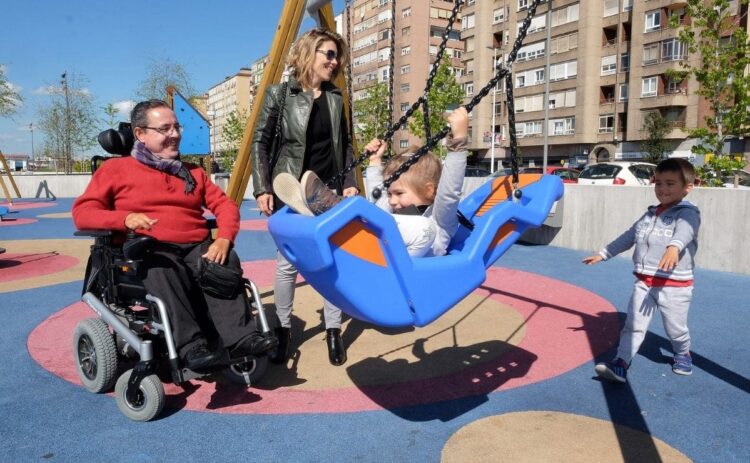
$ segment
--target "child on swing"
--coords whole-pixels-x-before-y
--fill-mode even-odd
[[[464,107],[459,107],[446,117],[451,129],[446,140],[448,151],[445,161],[442,165],[438,157],[429,152],[422,157],[389,186],[387,194],[378,198],[375,204],[393,215],[409,254],[414,257],[446,255],[448,245],[459,226],[457,211],[463,185],[467,153],[465,149],[468,132],[468,113]],[[343,200],[333,192],[311,171],[304,173],[300,182],[289,174],[279,174],[273,181],[275,194],[291,208],[299,213],[312,216],[322,214]],[[386,142],[375,138],[365,146],[365,150],[371,153],[370,162],[365,174],[369,191],[382,185],[384,178],[390,177],[417,149],[411,149],[391,159],[384,167],[381,161],[386,148]]]

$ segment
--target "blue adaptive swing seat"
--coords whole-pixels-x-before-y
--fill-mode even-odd
[[[519,187],[523,193],[519,200],[511,200],[513,190],[511,177],[499,177],[484,184],[461,202],[459,210],[473,225],[473,230],[461,225],[450,244],[447,255],[438,257],[413,258],[408,255],[395,222],[389,214],[359,196],[346,199],[334,208],[319,216],[313,217],[296,214],[285,206],[269,219],[269,229],[280,251],[299,271],[309,284],[325,298],[353,317],[386,327],[424,326],[435,320],[474,290],[485,280],[487,270],[528,228],[541,226],[556,200],[562,197],[563,185],[559,177],[551,175],[520,174]]]

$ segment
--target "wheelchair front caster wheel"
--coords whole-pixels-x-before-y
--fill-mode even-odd
[[[162,383],[156,374],[152,374],[144,377],[141,381],[138,393],[136,398],[132,403],[127,397],[128,382],[132,373],[132,369],[122,374],[117,381],[115,388],[116,402],[118,407],[123,414],[132,420],[137,421],[149,421],[159,414],[163,410],[165,399],[165,393]]]
[[[95,393],[101,393],[111,390],[115,383],[118,363],[117,351],[114,338],[107,325],[103,320],[96,318],[90,318],[81,321],[76,326],[73,337],[73,352],[76,370],[81,381],[88,391]]]
[[[231,383],[248,387],[259,380],[265,373],[267,369],[269,361],[268,356],[254,358],[254,359],[248,362],[237,363],[231,365],[223,372],[223,376]]]

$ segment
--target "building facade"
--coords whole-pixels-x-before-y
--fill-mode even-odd
[[[230,114],[235,110],[239,114],[248,114],[254,97],[255,79],[256,74],[252,68],[241,68],[235,75],[227,77],[220,83],[210,88],[207,93],[206,112],[207,118],[210,124],[210,141],[211,153],[219,153],[230,148],[223,135],[223,129]]]
[[[695,92],[698,85],[694,79],[672,77],[683,60],[696,60],[677,39],[680,29],[670,28],[670,18],[675,17],[680,27],[689,26],[691,19],[685,15],[684,3],[677,0],[651,0],[639,2],[632,0],[554,0],[539,5],[513,67],[513,90],[518,143],[524,164],[541,165],[545,157],[550,165],[566,162],[638,159],[642,157],[641,142],[649,136],[642,126],[649,112],[658,112],[668,121],[670,129],[665,138],[670,140],[675,153],[690,156],[690,143],[686,129],[700,127],[707,112],[706,104]],[[507,59],[532,0],[510,0],[476,1],[469,0],[464,8],[461,35],[466,47],[463,57],[466,73],[461,79],[468,101],[495,73],[495,57],[503,61]],[[494,96],[492,92],[473,111],[470,149],[476,150],[485,162],[495,159],[495,167],[509,158],[507,95],[503,81]],[[738,11],[737,2],[730,2],[730,8]]]
[[[367,97],[370,88],[378,82],[388,83],[393,76],[392,111],[394,124],[423,93],[426,81],[453,8],[453,2],[437,0],[400,0],[395,3],[395,15],[392,0],[354,0],[351,4],[351,23],[349,28],[343,26],[344,36],[349,31],[348,41],[351,48],[351,82],[354,111],[354,126],[357,127],[357,102]],[[451,65],[458,76],[462,71],[463,43],[460,39],[460,24],[457,20],[445,49],[445,55],[451,59]],[[414,144],[420,145],[424,142],[410,134],[407,126],[393,136],[393,150],[399,152]],[[391,41],[393,37],[393,64],[391,67]],[[347,13],[341,14],[346,25]]]

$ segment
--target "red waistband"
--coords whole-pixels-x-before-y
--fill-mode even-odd
[[[635,273],[636,277],[650,287],[687,287],[693,285],[693,280],[675,280],[667,278],[662,277],[658,277],[646,275]]]

